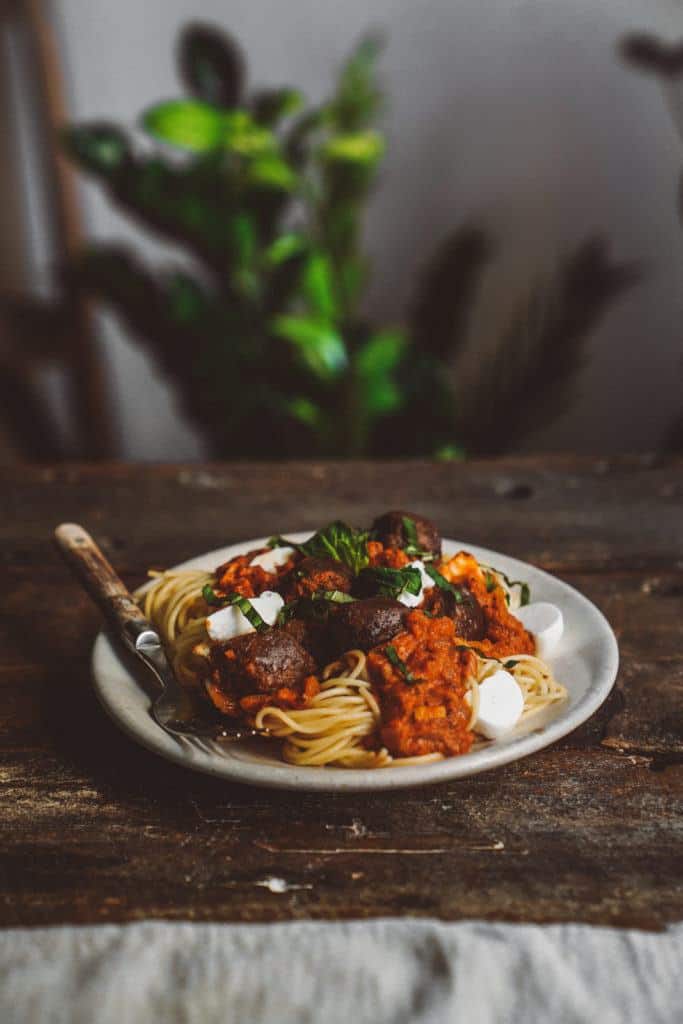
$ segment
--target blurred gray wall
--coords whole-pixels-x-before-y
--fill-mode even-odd
[[[683,36],[683,8],[680,2],[559,0],[347,0],[343,4],[311,0],[55,0],[51,6],[63,53],[69,99],[74,120],[104,116],[131,123],[143,106],[178,92],[172,52],[179,27],[192,17],[215,22],[237,34],[249,57],[252,84],[296,84],[317,100],[329,90],[335,68],[359,35],[371,25],[386,29],[389,40],[381,68],[391,103],[385,121],[391,147],[368,220],[367,237],[375,268],[369,310],[386,320],[400,320],[413,291],[416,274],[447,230],[465,219],[480,221],[493,235],[499,255],[487,278],[462,366],[463,376],[522,290],[560,254],[596,231],[610,240],[615,259],[640,261],[647,275],[643,283],[618,302],[596,334],[575,407],[551,430],[529,442],[532,448],[616,451],[655,447],[681,405],[683,321],[683,231],[676,218],[677,184],[683,165],[681,136],[656,80],[620,65],[614,47],[624,32],[647,29],[672,39]],[[201,453],[201,445],[179,415],[163,379],[109,317],[102,318],[102,335],[123,456],[182,458]],[[94,186],[83,185],[83,204],[92,236],[135,241],[152,261],[172,251],[141,235],[110,207]]]

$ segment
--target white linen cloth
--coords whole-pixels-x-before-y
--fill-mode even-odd
[[[151,921],[133,924],[10,930],[0,933],[0,1021],[4,1024],[205,1024],[278,1024],[320,1022],[327,1024],[434,1024],[463,1021],[467,1024],[513,1024],[595,1022],[602,1024],[670,1024],[683,1021],[683,923],[661,934],[575,925],[538,926],[473,922],[449,923],[405,918],[326,923],[309,921],[266,925],[223,925]]]

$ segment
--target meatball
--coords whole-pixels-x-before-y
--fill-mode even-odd
[[[406,617],[409,609],[397,601],[389,598],[376,597],[341,605],[330,626],[338,655],[348,650],[357,648],[367,651],[378,645],[387,642],[403,629]]]
[[[401,510],[391,510],[376,519],[372,525],[372,531],[375,537],[387,547],[394,548],[403,548],[409,543],[409,539],[406,535],[404,522],[405,518],[412,520],[415,525],[418,545],[423,550],[438,556],[441,552],[441,537],[435,525],[429,519]]]
[[[300,646],[310,653],[318,667],[323,667],[333,660],[334,650],[331,644],[330,630],[326,621],[310,618],[295,618],[290,620],[284,625],[283,630],[296,640]]]
[[[266,693],[282,689],[301,692],[305,678],[315,672],[315,663],[310,653],[289,633],[276,627],[259,632],[253,632],[235,637],[222,646],[214,650],[213,658],[218,677],[214,676],[214,681],[234,695],[241,696],[257,693]]]
[[[296,566],[289,585],[287,596],[289,601],[299,598],[309,597],[320,591],[340,591],[344,593],[350,593],[353,579],[353,573],[346,565],[333,559],[307,557]]]
[[[458,600],[453,592],[440,589],[436,587],[430,589],[427,593],[425,601],[425,607],[432,615],[450,617],[454,622],[457,636],[466,640],[482,640],[486,634],[486,621],[484,611],[476,598],[466,585],[458,585],[456,588],[462,599]]]

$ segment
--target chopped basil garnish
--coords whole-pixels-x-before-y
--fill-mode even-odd
[[[280,627],[283,626],[293,618],[295,617],[298,605],[298,601],[294,601],[284,605],[278,612],[276,620],[276,625]]]
[[[356,530],[341,521],[335,521],[316,533],[304,543],[298,544],[281,536],[272,536],[268,542],[269,548],[291,546],[302,554],[311,557],[329,558],[343,563],[355,574],[368,565],[369,559],[367,548],[368,531]]]
[[[294,618],[309,619],[317,619],[321,621],[326,621],[328,617],[330,604],[341,604],[353,602],[357,599],[350,595],[337,590],[319,591],[308,597],[302,597],[294,600],[285,605],[280,609],[276,622],[277,626],[282,626]]]
[[[202,589],[202,596],[208,605],[220,607],[225,603],[223,598],[216,594],[211,584],[206,584]]]
[[[316,592],[312,598],[340,604],[353,602],[357,599],[347,593],[336,590],[324,591]]]
[[[254,607],[249,599],[237,594],[231,594],[229,604],[238,607],[241,612],[257,632],[270,628]]]
[[[456,649],[470,651],[481,658],[494,661],[501,665],[506,669],[515,668],[518,662],[514,660],[503,661],[490,655],[483,654],[479,649],[466,644],[458,644]]]
[[[406,538],[409,545],[418,546],[418,541],[417,530],[415,522],[409,517],[402,517],[403,529]]]
[[[254,607],[249,599],[237,593],[231,593],[224,596],[217,595],[210,584],[206,584],[202,590],[202,594],[205,600],[210,606],[219,607],[237,606],[239,609],[255,630],[260,631],[269,628],[267,624]]]
[[[420,546],[415,522],[411,517],[403,516],[402,519],[403,531],[406,541],[403,549],[408,556],[425,560],[432,560],[434,556],[432,552],[425,550]]]
[[[511,580],[506,574],[499,570],[481,563],[480,564],[482,568],[493,571],[503,578],[508,588],[520,587],[520,605],[524,606],[530,603],[530,589],[527,582]],[[509,605],[509,594],[506,594],[506,601]],[[487,581],[487,590],[489,589]]]
[[[294,542],[287,539],[279,535],[273,535],[267,540],[267,545],[271,550],[280,547],[291,547],[299,550],[298,545]]]
[[[416,596],[420,594],[422,587],[421,575],[419,569],[412,567],[405,567],[401,569],[395,569],[384,567],[364,568],[360,574],[359,581],[367,582],[371,588],[379,595],[384,597],[397,598],[400,594],[405,592]]]
[[[485,574],[485,578],[486,588],[487,592],[492,592],[496,588],[497,584],[495,578],[491,572],[487,570]]]
[[[452,584],[448,581],[431,565],[426,565],[425,570],[439,588],[454,595],[457,604],[463,603],[466,599],[466,595],[464,594],[462,589]]]
[[[390,662],[402,675],[407,685],[412,685],[425,681],[414,676],[403,659],[399,655],[394,646],[390,644],[385,649],[385,654]]]

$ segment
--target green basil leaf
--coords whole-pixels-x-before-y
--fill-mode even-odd
[[[295,617],[298,606],[298,601],[295,600],[284,605],[279,611],[276,620],[276,625],[280,627],[283,626],[293,618]]]
[[[409,545],[416,547],[418,546],[418,538],[416,525],[413,519],[409,517],[402,517],[403,531]]]
[[[335,521],[316,533],[307,541],[300,545],[300,549],[308,556],[330,558],[343,563],[356,575],[368,564],[369,558],[367,550],[367,543],[368,535],[366,531],[355,530],[341,521]]]
[[[445,579],[432,565],[426,564],[425,570],[433,580],[436,585],[441,589],[452,594],[458,604],[463,603],[466,599],[465,595],[462,590]]]
[[[331,591],[324,591],[316,592],[313,596],[313,598],[339,604],[355,602],[356,598],[347,593],[336,590]]]
[[[211,584],[206,584],[202,590],[202,596],[208,605],[221,607],[224,603],[224,599],[218,596],[215,592]]]
[[[369,558],[367,550],[368,533],[351,527],[341,521],[335,521],[316,533],[305,542],[299,544],[280,535],[272,536],[267,543],[270,548],[290,546],[302,554],[309,557],[329,558],[343,563],[356,575],[368,564]]]
[[[287,538],[280,535],[274,535],[269,538],[266,545],[271,549],[282,547],[290,547],[302,554],[307,554],[307,553],[303,546]]]
[[[385,654],[390,662],[402,675],[406,684],[411,685],[424,682],[422,679],[415,677],[408,667],[404,660],[400,658],[394,646],[390,644],[385,649]]]
[[[237,607],[253,627],[256,631],[260,632],[271,627],[263,619],[248,599],[238,594],[230,594],[228,603]]]
[[[516,580],[512,580],[504,573],[500,570],[494,568],[480,563],[481,567],[495,572],[503,578],[508,588],[520,587],[520,605],[523,606],[530,602],[530,588],[527,582]],[[506,594],[506,600],[509,605],[509,595]]]
[[[496,662],[506,669],[515,668],[518,662],[513,659],[504,662],[500,659],[496,658],[491,655],[484,655],[481,651],[476,648],[466,644],[458,644],[456,650],[465,650],[470,651],[479,657]]]
[[[409,517],[402,517],[403,531],[406,541],[403,549],[409,557],[418,558],[427,561],[433,559],[433,554],[421,548],[419,543],[416,524],[414,520]]]
[[[422,587],[421,573],[416,567],[405,567],[401,569],[382,567],[364,568],[360,574],[360,580],[367,580],[379,595],[396,599],[401,593],[406,592],[416,596],[420,594]]]
[[[211,606],[222,608],[235,605],[239,609],[255,630],[262,631],[269,627],[254,607],[249,599],[237,593],[232,593],[222,596],[216,594],[211,584],[206,584],[201,591],[206,602]]]

